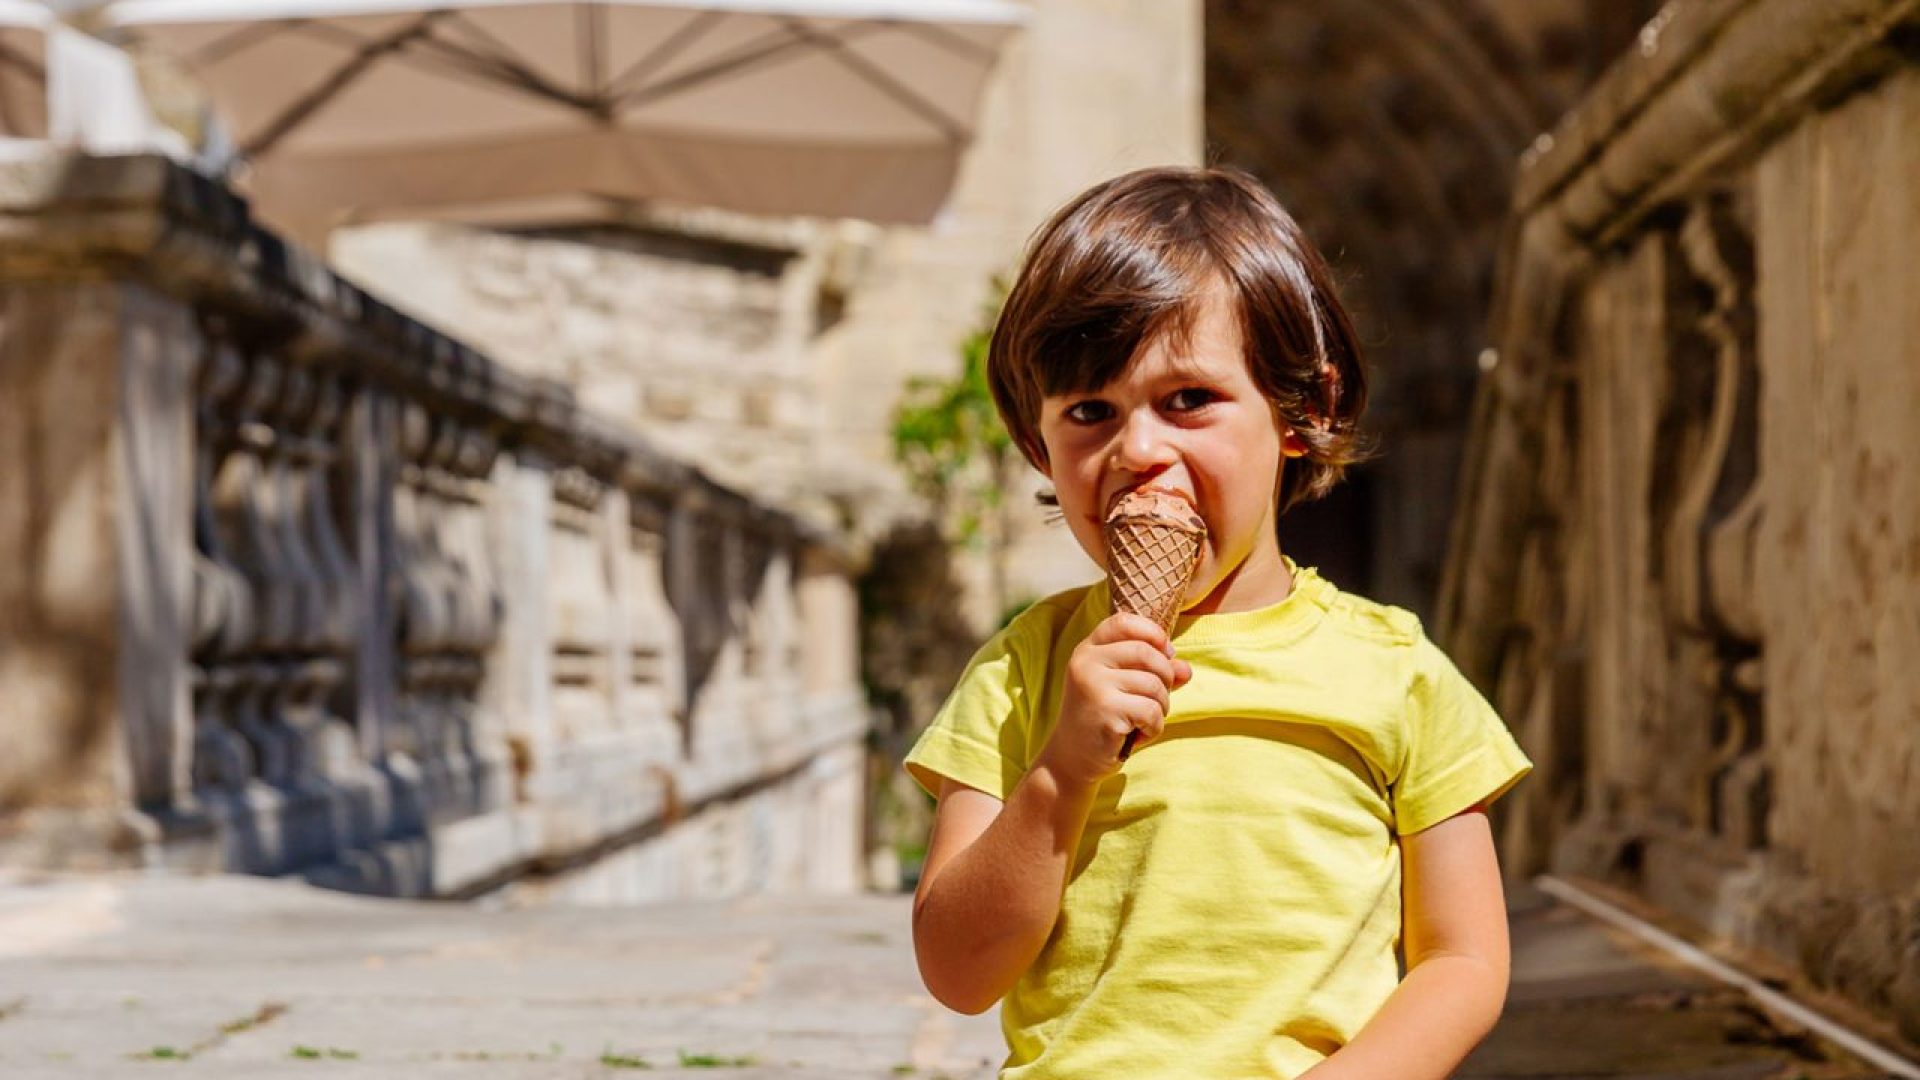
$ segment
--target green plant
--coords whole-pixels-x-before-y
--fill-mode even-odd
[[[599,1060],[602,1065],[610,1068],[625,1069],[649,1069],[654,1068],[649,1061],[635,1055],[618,1054],[609,1049],[603,1052]]]
[[[719,1055],[690,1053],[682,1049],[678,1054],[680,1065],[684,1068],[743,1068],[755,1064],[755,1058],[750,1055],[729,1057]]]
[[[332,1059],[337,1060],[357,1060],[359,1056],[358,1052],[331,1047],[321,1048],[297,1045],[290,1050],[290,1056],[297,1059],[306,1060]]]
[[[960,371],[949,379],[919,377],[909,380],[892,420],[893,455],[912,489],[926,500],[946,541],[957,546],[984,547],[989,560],[995,611],[1006,607],[1005,564],[1007,537],[1003,495],[1018,459],[1013,442],[999,418],[988,381],[986,362],[992,330],[1005,296],[1005,283],[996,280],[981,321],[960,343]]]

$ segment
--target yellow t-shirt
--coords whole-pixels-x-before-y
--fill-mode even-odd
[[[1296,568],[1296,586],[1284,601],[1260,610],[1195,617],[1176,627],[1175,651],[1193,666],[1193,680],[1173,694],[1166,732],[1102,785],[1072,865],[1057,923],[1036,961],[1002,1003],[1002,1025],[1011,1051],[1000,1076],[1014,1080],[1172,1080],[1295,1077],[1351,1039],[1397,986],[1401,909],[1399,836],[1414,833],[1506,791],[1532,767],[1496,714],[1406,612],[1343,593],[1310,569]],[[1058,712],[1069,653],[1111,609],[1103,582],[1042,600],[984,645],[905,763],[915,780],[933,792],[945,776],[1005,800],[1044,746]]]

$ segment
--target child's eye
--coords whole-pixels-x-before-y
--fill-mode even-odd
[[[1113,409],[1107,403],[1095,400],[1077,402],[1063,411],[1063,415],[1070,421],[1081,424],[1092,424],[1101,422],[1111,417]]]
[[[1178,412],[1192,411],[1215,401],[1218,397],[1213,392],[1204,388],[1192,387],[1179,390],[1167,399],[1166,407],[1171,411]]]

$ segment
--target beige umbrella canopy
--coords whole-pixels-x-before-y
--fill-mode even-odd
[[[40,139],[48,136],[47,68],[47,32],[54,19],[46,8],[20,0],[4,0],[0,5],[0,137]]]
[[[265,215],[301,232],[351,219],[418,216],[499,218],[506,207],[540,207],[587,197],[669,200],[757,213],[863,217],[879,221],[924,222],[940,207],[973,127],[977,99],[1000,45],[1024,17],[1024,6],[1000,0],[658,0],[586,3],[533,0],[124,0],[105,9],[105,21],[129,37],[174,56],[201,81],[251,168],[251,192]]]

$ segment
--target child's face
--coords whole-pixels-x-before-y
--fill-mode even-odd
[[[1188,494],[1209,530],[1202,559],[1183,606],[1193,613],[1248,610],[1283,599],[1290,585],[1275,535],[1275,509],[1285,428],[1247,370],[1238,324],[1225,298],[1216,291],[1198,312],[1185,342],[1167,336],[1149,344],[1122,375],[1094,392],[1047,396],[1040,406],[1039,431],[1060,508],[1079,545],[1105,570],[1106,555],[1102,532],[1106,511],[1121,494],[1150,482]]]

